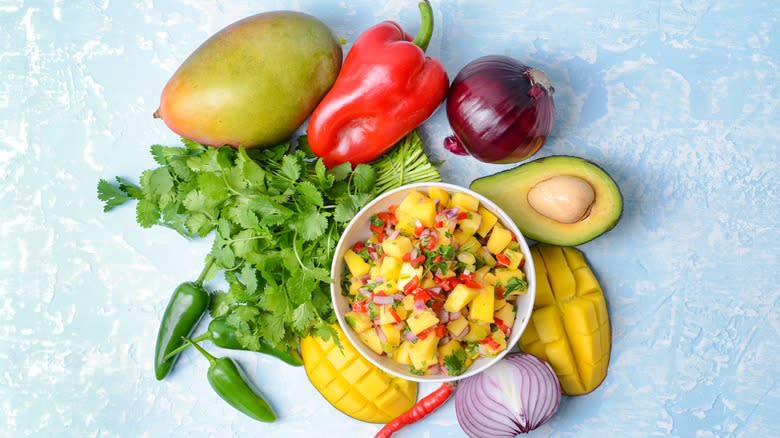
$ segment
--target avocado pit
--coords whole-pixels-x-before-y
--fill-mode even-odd
[[[569,175],[557,175],[541,181],[532,187],[527,194],[527,201],[534,210],[540,214],[559,223],[570,224],[578,222],[587,217],[595,200],[595,192],[593,188],[588,182],[581,178]]]

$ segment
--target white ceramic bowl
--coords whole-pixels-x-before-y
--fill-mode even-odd
[[[331,268],[331,293],[336,316],[341,327],[355,348],[369,361],[381,369],[393,375],[409,380],[420,382],[444,382],[462,379],[483,371],[501,359],[517,343],[529,320],[534,303],[536,282],[533,261],[527,243],[516,226],[502,210],[487,198],[466,188],[446,183],[420,183],[410,184],[382,194],[358,212],[349,224],[339,240]],[[516,306],[516,317],[507,344],[507,348],[495,357],[490,358],[482,357],[474,361],[464,373],[458,376],[436,375],[427,375],[421,376],[410,373],[407,366],[395,362],[392,358],[377,354],[364,344],[359,337],[345,321],[344,314],[351,309],[347,298],[342,295],[342,276],[345,271],[344,253],[357,242],[370,237],[369,218],[373,215],[386,210],[392,205],[399,205],[410,191],[417,190],[426,193],[429,187],[441,187],[450,193],[463,192],[479,200],[481,205],[499,218],[499,222],[516,236],[525,260],[524,270],[527,276],[528,292],[517,297]]]

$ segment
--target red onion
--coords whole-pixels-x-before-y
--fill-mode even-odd
[[[523,353],[510,353],[502,360],[480,373],[462,380],[458,386],[456,397],[456,416],[463,431],[470,437],[514,437],[520,433],[526,433],[544,424],[557,412],[561,397],[560,384],[550,365],[532,355]]]
[[[393,296],[378,295],[374,295],[373,298],[373,302],[378,305],[388,305],[392,304],[394,300]]]
[[[469,154],[481,161],[491,163],[514,163],[530,157],[540,149],[551,132],[554,119],[553,89],[547,76],[540,70],[529,67],[508,56],[491,55],[479,58],[469,63],[460,71],[451,84],[446,103],[447,117],[455,134],[445,139],[445,148],[459,155]]]
[[[417,341],[418,338],[417,337],[413,332],[409,331],[410,332],[407,332],[403,335],[404,339],[410,342],[414,342]]]

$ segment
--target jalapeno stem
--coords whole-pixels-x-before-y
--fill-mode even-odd
[[[424,51],[426,50],[432,36],[434,24],[432,8],[428,0],[424,0],[419,2],[419,7],[422,19],[420,28],[412,43],[420,47]]]
[[[187,343],[184,344],[168,353],[163,360],[168,360],[175,355],[191,347],[191,345]],[[210,333],[206,332],[190,340],[194,343],[198,343],[207,340],[211,339]]]
[[[194,283],[200,287],[202,287],[202,285],[209,273],[215,262],[215,258],[210,252],[208,256],[207,256],[205,265],[203,269]]]
[[[181,337],[184,341],[198,350],[208,361],[211,367],[216,364],[217,358],[209,353],[199,345],[191,339],[186,337]]]

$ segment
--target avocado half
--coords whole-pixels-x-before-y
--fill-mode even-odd
[[[575,246],[589,241],[614,228],[622,214],[623,198],[618,186],[609,174],[593,162],[579,157],[558,155],[534,160],[508,170],[474,180],[469,187],[491,200],[504,210],[513,220],[525,237],[541,242],[562,246]],[[557,211],[571,209],[575,211],[566,218]]]

